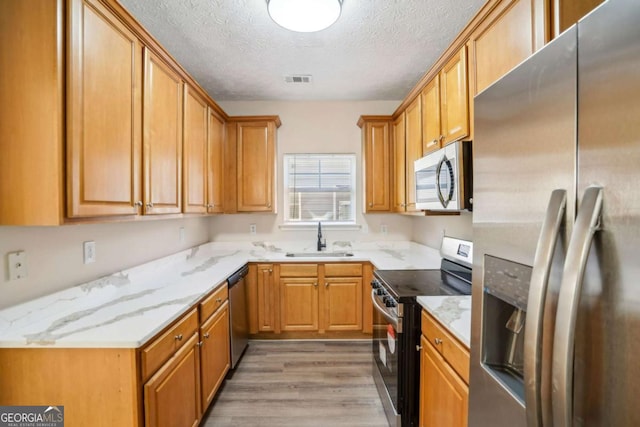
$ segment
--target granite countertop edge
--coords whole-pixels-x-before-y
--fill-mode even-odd
[[[470,348],[471,322],[471,295],[461,295],[459,296],[421,296],[417,298],[418,303],[429,313],[443,325],[456,338],[469,349]]]

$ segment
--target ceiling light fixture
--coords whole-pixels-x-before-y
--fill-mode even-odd
[[[286,29],[297,32],[316,32],[327,28],[337,21],[341,13],[342,0],[267,0],[268,11],[271,18],[277,24]]]

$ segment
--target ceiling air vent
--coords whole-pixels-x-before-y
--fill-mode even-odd
[[[312,81],[312,76],[310,75],[289,75],[285,76],[285,82],[288,83],[311,83]]]

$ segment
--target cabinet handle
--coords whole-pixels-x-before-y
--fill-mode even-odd
[[[222,302],[222,298],[218,297],[218,299],[217,297],[215,301],[218,303],[221,303]]]
[[[210,338],[210,334],[209,333],[206,333],[202,336],[206,339],[209,339]]]
[[[198,342],[197,345],[198,347],[202,347],[204,344],[204,342],[202,341]]]
[[[438,143],[438,139],[435,139],[431,141],[427,144],[427,147],[430,147],[437,144]]]
[[[419,351],[423,348],[421,345],[416,345],[416,351],[420,352]]]
[[[183,339],[183,335],[181,334],[179,334],[174,337],[174,338],[179,341],[181,341]]]
[[[143,206],[143,202],[142,201],[138,201],[133,204],[138,207],[142,207]]]
[[[436,345],[438,345],[442,344],[442,340],[438,338],[435,338],[434,341]]]

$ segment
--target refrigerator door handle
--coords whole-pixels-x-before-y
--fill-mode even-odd
[[[559,232],[565,216],[567,199],[566,190],[556,189],[551,194],[546,213],[538,241],[532,271],[528,296],[526,321],[525,325],[524,364],[525,400],[528,427],[541,427],[543,423],[543,411],[550,412],[549,408],[542,407],[549,404],[541,396],[542,344],[543,318],[548,281]]]
[[[573,414],[573,382],[575,326],[584,273],[594,234],[599,229],[602,206],[603,192],[601,187],[593,186],[587,188],[582,200],[568,247],[558,300],[553,346],[552,369],[552,403],[553,427],[571,427]]]

